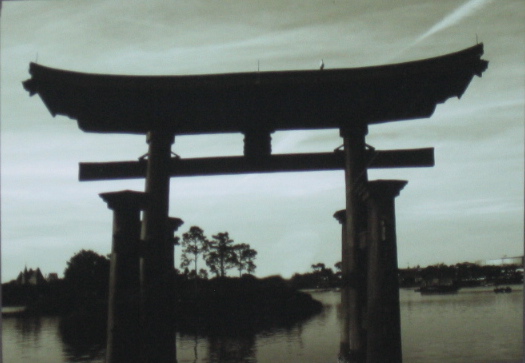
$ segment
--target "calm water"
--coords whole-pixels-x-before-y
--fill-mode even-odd
[[[490,288],[461,289],[457,295],[423,296],[410,290],[400,290],[404,362],[485,362],[522,361],[523,323],[523,292],[521,286],[509,294],[494,294]],[[324,312],[308,321],[288,329],[280,329],[242,338],[178,336],[178,363],[193,362],[290,362],[313,363],[336,362],[339,344],[339,292],[318,292],[311,294],[326,305]],[[57,318],[42,318],[34,320],[11,318],[4,318],[2,329],[4,363],[39,362],[103,362],[103,351],[100,347],[72,346],[64,342],[59,332]]]

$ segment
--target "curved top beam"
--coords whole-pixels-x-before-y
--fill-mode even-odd
[[[238,132],[306,129],[349,128],[356,124],[370,124],[418,118],[431,117],[436,105],[452,97],[461,97],[475,74],[480,77],[489,63],[482,59],[483,43],[458,52],[434,58],[397,64],[359,68],[305,71],[285,71],[177,76],[133,76],[90,74],[55,69],[32,63],[30,67],[31,78],[22,83],[31,96],[38,93],[52,115],[64,115],[76,120],[81,129],[88,132],[125,133],[144,134],[151,130],[160,130],[177,135]]]

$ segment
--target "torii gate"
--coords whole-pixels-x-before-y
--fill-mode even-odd
[[[145,134],[149,145],[148,160],[108,163],[81,163],[79,177],[83,180],[146,178],[145,194],[140,196],[132,192],[105,193],[101,195],[115,211],[115,222],[135,226],[137,213],[124,218],[115,204],[125,198],[125,205],[144,209],[141,231],[140,274],[142,309],[142,349],[134,358],[146,362],[176,362],[175,334],[169,309],[172,305],[169,276],[173,266],[169,230],[176,230],[181,220],[170,224],[168,214],[169,178],[178,176],[345,169],[346,209],[337,215],[343,224],[343,285],[342,300],[346,323],[341,334],[340,362],[374,362],[385,361],[378,351],[385,342],[381,318],[390,313],[378,304],[378,287],[386,282],[392,292],[398,287],[381,266],[386,257],[390,270],[398,268],[395,250],[395,230],[393,212],[393,199],[406,182],[400,181],[368,182],[367,167],[416,167],[433,165],[433,149],[377,151],[367,147],[365,139],[370,124],[431,117],[437,104],[462,95],[475,75],[481,76],[489,63],[482,59],[483,45],[479,44],[461,51],[438,57],[406,63],[362,68],[306,71],[261,72],[186,76],[126,76],[87,74],[54,69],[30,63],[31,78],[22,84],[31,95],[38,93],[52,115],[64,115],[76,120],[84,132]],[[215,134],[213,133],[244,133],[244,157],[231,157],[190,159],[172,158],[171,148],[175,135]],[[278,130],[323,129],[338,128],[345,148],[330,153],[271,155],[271,133]],[[389,329],[400,337],[385,355],[390,361],[401,362],[400,331],[394,325]],[[108,337],[108,351],[113,349],[117,337]],[[389,251],[378,242],[389,240]],[[120,361],[117,356],[107,357],[110,362]],[[114,247],[123,244],[114,236]],[[364,312],[378,319],[364,319]]]

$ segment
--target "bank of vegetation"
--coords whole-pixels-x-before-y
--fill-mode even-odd
[[[181,256],[180,269],[173,269],[173,289],[175,296],[175,310],[178,330],[205,334],[215,332],[223,334],[227,332],[234,334],[251,330],[258,331],[275,327],[292,325],[321,311],[323,306],[308,294],[299,291],[279,276],[260,279],[252,275],[256,267],[254,262],[257,252],[245,243],[236,244],[227,232],[215,234],[209,240],[199,227],[194,226],[179,239],[174,241]],[[99,333],[103,332],[106,323],[108,299],[110,259],[93,251],[81,250],[68,261],[63,278],[37,284],[24,284],[14,281],[2,285],[3,306],[26,306],[25,315],[57,315],[63,317],[61,325],[66,331],[88,321]]]
[[[322,311],[322,304],[313,299],[309,294],[295,290],[281,276],[276,276],[259,279],[249,275],[245,275],[240,278],[216,278],[209,280],[188,280],[179,275],[175,292],[177,297],[176,312],[178,328],[181,331],[202,334],[234,335],[241,334],[249,334],[277,327],[289,327]]]
[[[515,264],[503,265],[480,265],[468,262],[464,262],[453,265],[438,264],[425,267],[418,266],[399,270],[399,282],[401,287],[418,287],[422,285],[428,285],[436,281],[441,281],[445,280],[452,281],[459,287],[468,287],[519,284],[523,283],[523,266]]]
[[[297,273],[287,280],[277,276],[260,279],[253,276],[257,252],[248,243],[236,243],[227,232],[218,233],[208,238],[200,227],[193,226],[180,238],[174,237],[175,252],[180,255],[180,269],[173,268],[173,290],[176,297],[175,307],[179,329],[200,332],[226,328],[231,330],[262,329],[277,325],[288,325],[306,318],[321,311],[322,305],[300,290],[309,289],[338,289],[341,285],[341,262],[336,263],[332,268],[321,262],[311,265],[311,271],[301,274]],[[81,250],[70,259],[64,272],[64,278],[32,284],[13,281],[2,285],[2,306],[25,306],[27,315],[59,315],[75,322],[84,316],[104,327],[108,301],[110,258],[91,251]],[[424,267],[419,266],[397,270],[400,287],[417,287],[447,280],[461,287],[523,283],[523,267],[518,265],[484,266],[466,262],[453,265],[440,264]]]
[[[452,283],[459,287],[468,287],[519,284],[523,284],[523,266],[515,264],[503,265],[482,265],[466,262],[448,265],[442,263],[423,267],[418,266],[410,268],[398,269],[398,278],[400,287],[420,287],[424,285],[430,285],[445,281]],[[341,285],[341,261],[334,265],[334,270],[323,263],[318,263],[311,265],[311,271],[301,274],[297,273],[293,275],[289,282],[291,286],[298,289],[328,289],[339,288]]]

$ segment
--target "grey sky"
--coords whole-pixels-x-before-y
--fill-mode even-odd
[[[30,98],[20,83],[29,77],[28,65],[32,60],[47,66],[85,72],[124,74],[189,74],[256,71],[259,63],[261,70],[316,69],[323,58],[326,68],[359,67],[419,59],[453,52],[483,41],[489,66],[483,77],[474,79],[461,100],[452,99],[438,106],[433,118],[370,126],[367,142],[380,150],[435,146],[436,166],[432,168],[370,171],[369,179],[397,178],[410,181],[396,201],[399,261],[400,266],[471,261],[523,254],[523,153],[525,81],[525,3],[521,1],[430,1],[410,0],[399,2],[323,0],[279,1],[200,1],[185,2],[105,1],[43,1],[3,2],[1,18],[1,133],[2,281],[12,280],[25,265],[62,274],[67,260],[82,248],[109,254],[111,238],[111,214],[97,194],[125,189],[144,190],[144,180],[79,183],[77,162],[132,160],[148,151],[144,136],[85,134],[78,129],[76,122],[65,117],[52,118],[39,97]],[[235,241],[249,243],[259,251],[257,275],[281,274],[285,276],[308,270],[312,263],[323,262],[331,266],[340,259],[340,226],[331,215],[344,207],[344,180],[343,171],[171,179],[170,215],[184,219],[181,232],[199,224],[208,236],[227,230]],[[333,150],[343,143],[336,130],[300,132],[280,132],[273,134],[273,151],[279,153]],[[242,154],[242,135],[177,137],[172,150],[183,157]]]

